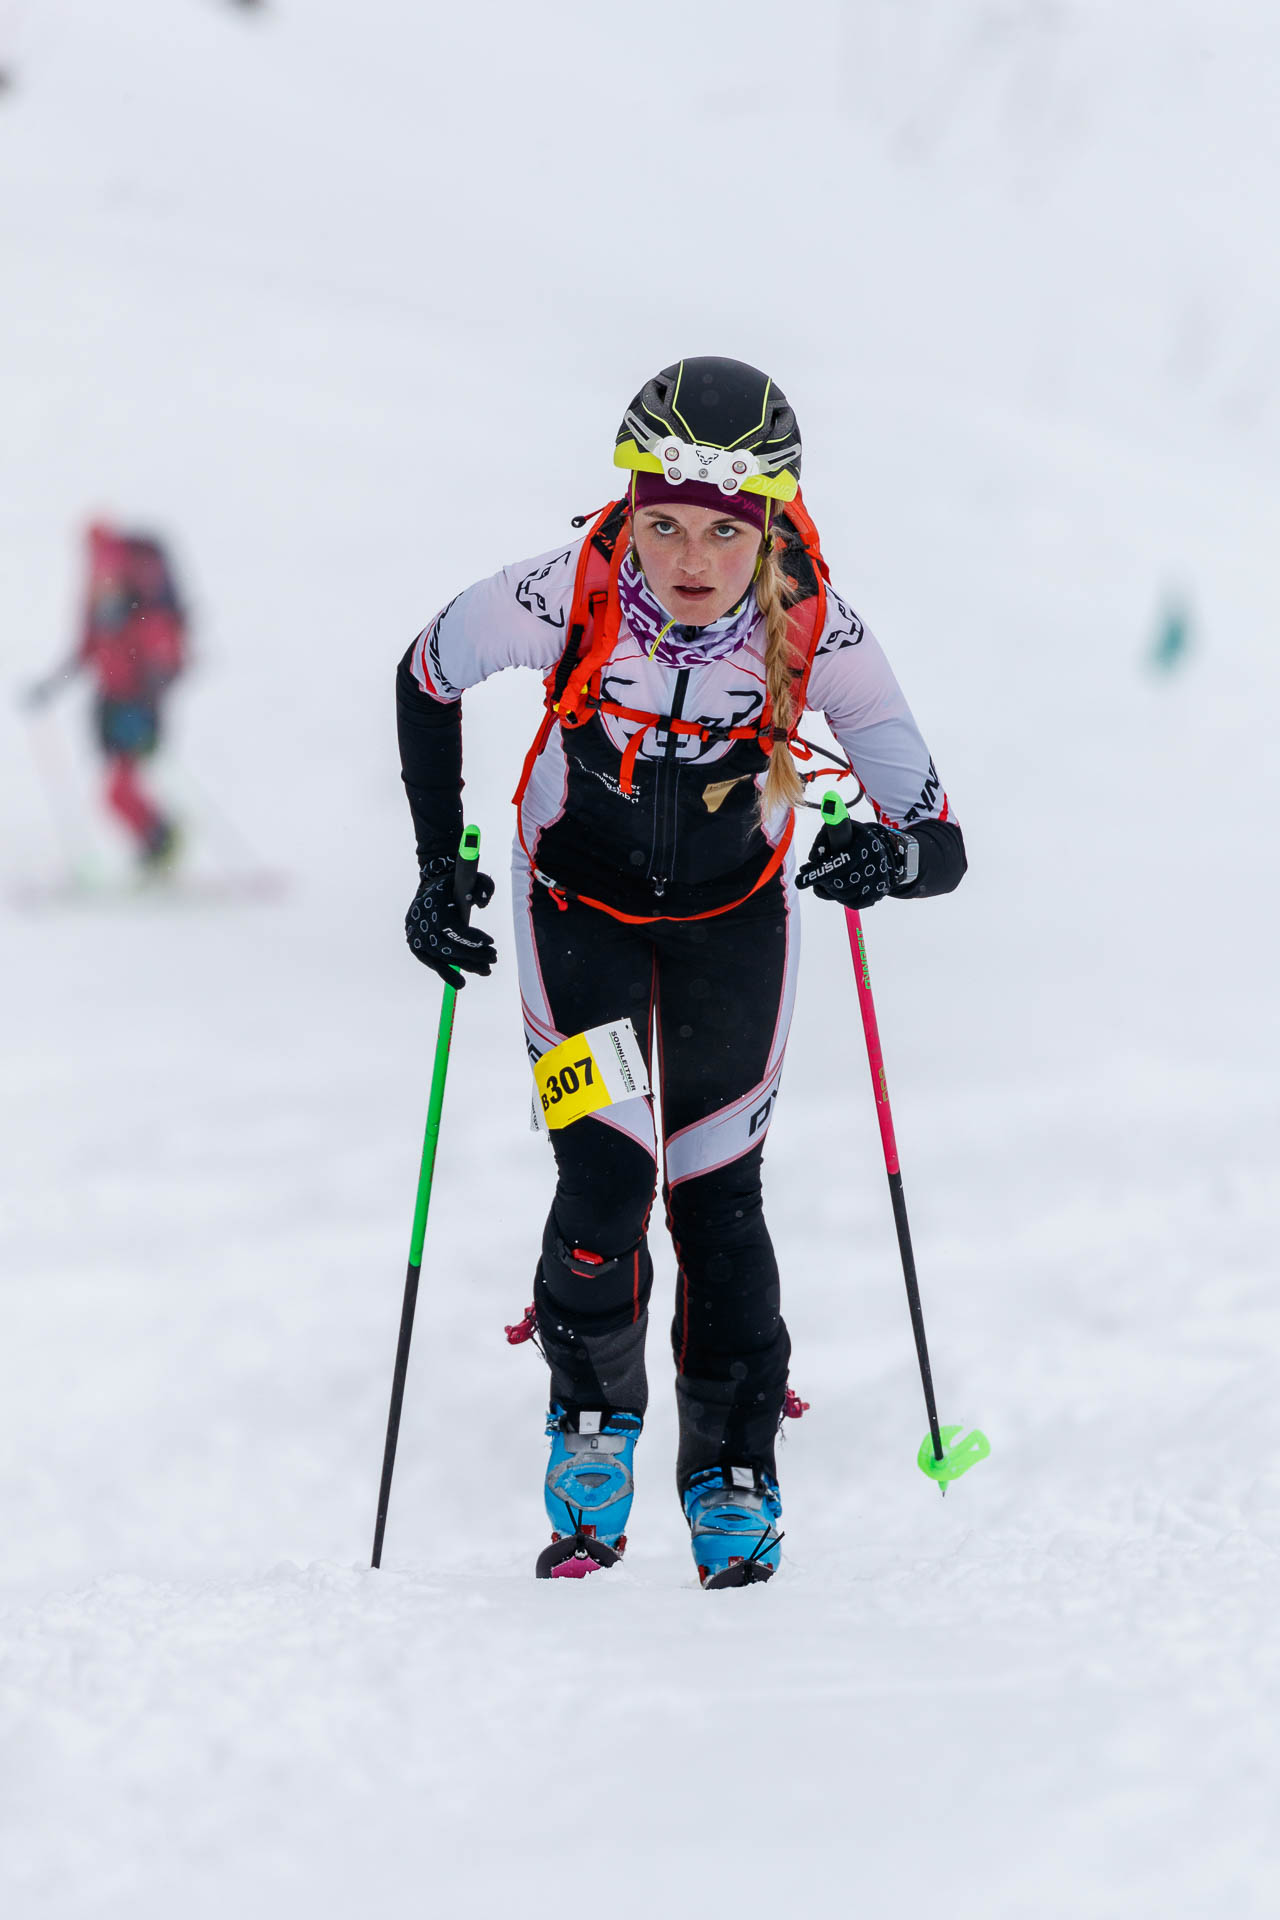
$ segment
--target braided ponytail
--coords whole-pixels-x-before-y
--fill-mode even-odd
[[[774,728],[786,734],[797,720],[794,675],[800,663],[795,660],[788,615],[791,593],[773,541],[766,535],[755,585],[756,598],[765,622],[765,675]],[[761,814],[766,815],[794,807],[803,799],[804,787],[785,739],[774,743],[761,795]]]

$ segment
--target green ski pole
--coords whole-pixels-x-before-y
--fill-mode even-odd
[[[380,1565],[404,1393],[451,1042],[457,990],[446,983],[443,994],[413,1222],[384,1451],[371,1564],[376,1570]],[[480,829],[470,825],[462,834],[455,872],[455,897],[464,926],[469,920],[480,847]]]

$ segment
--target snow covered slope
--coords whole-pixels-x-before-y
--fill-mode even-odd
[[[2,915],[5,1107],[0,1266],[0,1893],[20,1920],[430,1911],[550,1916],[587,1903],[625,1916],[753,1903],[823,1916],[1268,1916],[1278,1903],[1280,1473],[1274,1449],[1277,1038],[1274,1009],[1277,410],[1273,9],[1202,1],[867,0],[865,5],[429,6],[69,0],[15,16],[12,89],[1,97],[0,636],[12,686],[58,655],[74,621],[77,528],[97,508],[171,530],[199,605],[202,666],[181,695],[166,779],[207,871],[237,859],[237,833],[294,883],[273,905]],[[501,1333],[527,1302],[550,1162],[529,1133],[507,909],[490,913],[507,964],[462,997],[384,1571],[366,1566],[437,998],[399,942],[413,868],[390,722],[393,661],[441,599],[503,560],[547,547],[606,493],[620,404],[666,358],[711,349],[774,367],[807,432],[806,489],[839,581],[890,649],[966,826],[973,871],[954,899],[872,915],[868,931],[943,1418],[981,1422],[996,1451],[943,1502],[914,1469],[923,1418],[839,914],[807,903],[805,977],[766,1179],[807,1415],[783,1452],[787,1565],[771,1587],[716,1599],[697,1592],[672,1485],[674,1425],[657,1310],[653,1400],[626,1569],[565,1591],[536,1584],[543,1376]],[[0,710],[5,876],[48,871],[79,719],[72,699],[45,729]],[[514,776],[538,691],[510,676],[468,698],[468,806],[503,872]],[[1193,648],[1176,676],[1145,665],[1162,607],[1190,608]]]

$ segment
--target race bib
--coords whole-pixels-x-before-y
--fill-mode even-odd
[[[532,1064],[535,1082],[534,1121],[536,1127],[557,1130],[612,1104],[646,1094],[650,1091],[644,1057],[629,1017],[589,1029],[560,1043]]]

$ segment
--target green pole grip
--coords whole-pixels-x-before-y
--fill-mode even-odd
[[[841,796],[833,790],[828,790],[823,796],[821,803],[821,812],[824,823],[828,830],[828,842],[833,851],[839,851],[848,846],[852,839],[852,818]]]
[[[464,829],[459,846],[455,865],[454,898],[461,915],[463,925],[468,925],[473,902],[474,883],[480,849],[480,829],[473,825]]]

